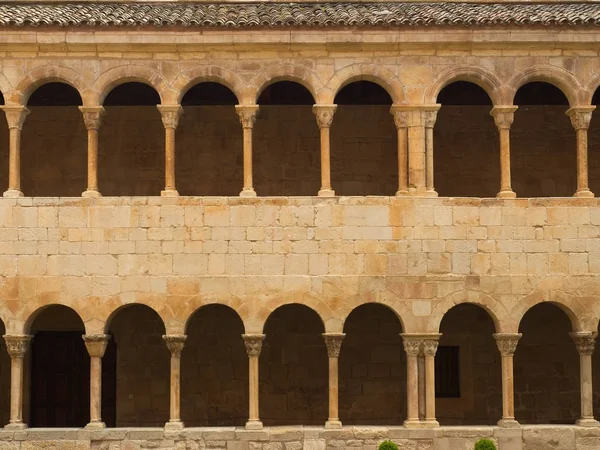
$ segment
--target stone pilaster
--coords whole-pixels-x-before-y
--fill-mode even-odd
[[[99,145],[98,141],[99,129],[101,125],[102,118],[105,113],[105,109],[101,106],[91,107],[79,106],[79,109],[82,113],[88,136],[88,146],[87,150],[88,154],[87,181],[87,188],[82,194],[83,197],[97,197],[101,196],[98,187],[98,153]]]
[[[181,355],[187,336],[185,335],[163,335],[163,338],[171,354],[170,363],[170,419],[165,425],[165,430],[179,430],[184,428],[184,424],[181,419],[180,412],[181,391],[180,384],[180,377]]]
[[[409,112],[404,109],[401,105],[392,105],[390,112],[393,116],[395,125],[397,130],[398,176],[398,189],[396,193],[397,196],[401,196],[408,195],[409,191],[408,186],[408,134]]]
[[[175,173],[175,160],[176,154],[175,137],[175,133],[181,114],[183,114],[182,106],[178,105],[157,105],[158,110],[160,111],[163,124],[165,131],[165,188],[161,192],[161,196],[171,197],[179,195],[176,188]]]
[[[595,348],[597,333],[582,331],[570,333],[570,335],[574,341],[580,356],[580,384],[581,406],[581,416],[577,423],[580,426],[600,426],[600,423],[594,418],[593,407],[593,388],[592,365],[592,356]]]
[[[503,413],[502,417],[497,424],[502,427],[518,427],[519,423],[515,420],[514,413],[514,386],[513,359],[519,340],[523,334],[517,333],[513,334],[509,333],[494,333],[494,337],[501,355],[502,385]]]
[[[595,106],[579,106],[568,109],[566,113],[570,118],[573,127],[576,133],[577,174],[577,189],[574,197],[594,197],[593,193],[589,188],[588,159],[588,132],[589,126]]]
[[[259,105],[236,105],[235,107],[243,129],[243,157],[244,173],[243,188],[239,196],[251,197],[255,197],[256,193],[253,187],[253,166],[252,147],[253,141],[252,134],[253,128],[259,109]]]
[[[514,113],[517,109],[517,106],[510,105],[508,106],[497,106],[493,107],[490,113],[493,117],[496,125],[499,131],[500,149],[501,184],[499,193],[497,195],[498,198],[516,198],[516,193],[512,190],[511,181],[510,144],[510,129],[514,119]]]
[[[4,335],[8,353],[11,359],[10,413],[10,417],[9,424],[4,428],[13,429],[24,429],[28,427],[23,421],[23,360],[33,337],[28,335]]]
[[[323,335],[327,349],[329,364],[329,416],[325,426],[327,428],[341,428],[342,424],[339,418],[338,398],[339,380],[339,356],[342,344],[345,334],[341,333],[324,333]]]
[[[259,418],[259,366],[258,364],[263,342],[265,338],[265,334],[245,334],[241,336],[244,340],[249,360],[249,418],[246,424],[246,429],[258,430],[263,428],[263,425]]]
[[[330,152],[330,128],[332,124],[334,115],[337,108],[336,104],[328,105],[321,105],[317,104],[313,106],[313,113],[315,114],[320,131],[321,163],[321,188],[318,193],[318,196],[327,197],[331,197],[335,195],[335,193],[331,185]]]
[[[101,416],[102,408],[101,403],[102,395],[102,361],[110,336],[105,334],[94,334],[90,335],[83,335],[82,337],[85,342],[86,347],[90,357],[90,421],[86,426],[87,429],[101,429],[106,428]]]
[[[9,129],[9,183],[8,188],[3,195],[5,197],[19,197],[23,196],[21,189],[20,145],[22,127],[27,116],[31,112],[24,106],[2,106],[1,108],[5,113]]]

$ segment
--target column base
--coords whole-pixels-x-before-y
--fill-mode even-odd
[[[424,196],[429,197],[438,197],[438,193],[433,189],[429,189],[425,191]]]
[[[161,197],[178,197],[179,195],[178,191],[174,189],[166,189],[161,191]]]
[[[497,423],[498,426],[504,428],[516,428],[520,427],[520,423],[514,419],[500,419]]]
[[[183,421],[179,420],[171,421],[171,420],[167,422],[166,422],[164,427],[166,432],[167,431],[178,431],[183,430],[185,426]]]
[[[82,197],[91,198],[101,197],[102,196],[100,192],[98,190],[88,189],[82,193]]]
[[[515,192],[511,190],[502,190],[497,194],[497,198],[515,198],[517,197]]]
[[[85,427],[86,430],[101,430],[106,428],[106,426],[104,422],[100,421],[90,421]]]
[[[574,195],[574,197],[579,198],[592,198],[594,197],[594,193],[590,190],[586,188],[587,189],[578,190]]]
[[[259,420],[250,420],[246,422],[245,429],[250,430],[262,430],[263,428],[263,423]]]
[[[239,196],[242,197],[256,197],[257,195],[254,189],[252,188],[245,188],[240,192]]]
[[[600,422],[592,418],[583,418],[576,421],[576,425],[578,426],[585,427],[600,427]]]
[[[395,195],[398,196],[408,196],[409,194],[409,193],[408,189],[399,189],[396,193]]]
[[[342,424],[340,420],[327,420],[325,424],[325,428],[328,429],[333,429],[342,428]]]
[[[421,428],[421,421],[417,419],[411,419],[413,420],[406,419],[403,424],[405,428]]]
[[[440,425],[438,421],[434,419],[427,419],[422,421],[420,426],[423,428],[438,428]]]
[[[22,191],[18,189],[10,189],[10,188],[3,193],[3,197],[12,198],[23,197],[24,195]]]
[[[6,425],[5,425],[4,429],[9,430],[21,430],[29,428],[27,427],[29,426],[25,423],[21,422],[11,422]]]
[[[318,196],[321,197],[333,197],[335,196],[335,192],[333,189],[327,188],[323,188],[318,191]]]

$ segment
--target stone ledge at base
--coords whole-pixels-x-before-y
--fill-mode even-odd
[[[379,443],[388,438],[397,443],[401,450],[472,450],[477,439],[490,438],[496,442],[499,450],[597,450],[600,445],[600,428],[579,427],[572,425],[533,425],[507,429],[492,427],[442,427],[434,429],[407,429],[403,427],[349,426],[333,430],[317,427],[290,426],[268,427],[258,431],[246,430],[242,427],[186,428],[177,432],[166,431],[162,428],[109,428],[97,431],[72,428],[41,428],[16,431],[0,430],[0,450],[30,450],[44,448],[60,450],[145,450],[157,448],[175,450],[183,449],[188,450],[213,449],[218,450],[326,450],[339,449],[376,450]]]

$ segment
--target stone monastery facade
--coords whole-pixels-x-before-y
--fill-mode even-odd
[[[500,450],[597,450],[600,446],[600,354],[595,350],[600,318],[600,201],[600,120],[595,106],[600,103],[600,4],[592,2],[503,3],[417,2],[268,3],[31,1],[0,3],[0,184],[5,192],[0,201],[0,316],[4,340],[0,353],[0,449],[193,450],[374,450],[383,439],[392,439],[404,450],[469,450],[482,436],[495,440]]]

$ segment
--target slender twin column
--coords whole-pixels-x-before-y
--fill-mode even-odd
[[[581,406],[581,418],[577,421],[577,425],[582,426],[599,426],[600,423],[594,419],[593,406],[592,366],[592,355],[594,351],[596,341],[597,333],[593,332],[574,332],[569,334],[574,341],[580,356],[580,384]]]
[[[494,118],[495,123],[499,131],[500,147],[501,186],[500,191],[497,195],[498,198],[515,198],[516,195],[511,186],[510,146],[510,128],[514,120],[514,113],[518,107],[516,106],[494,106],[490,113]]]
[[[259,105],[236,105],[235,107],[241,123],[243,130],[243,188],[239,196],[250,197],[255,197],[256,193],[253,187],[253,174],[252,139],[252,132],[253,128],[259,108]]]
[[[90,421],[86,426],[87,429],[102,429],[106,427],[101,417],[102,409],[101,401],[102,395],[102,361],[110,336],[105,334],[94,334],[90,335],[82,335],[84,341],[90,357]]]
[[[513,359],[516,348],[522,334],[518,333],[513,334],[509,333],[494,333],[494,337],[501,355],[502,385],[503,413],[502,418],[497,424],[502,427],[518,427],[519,423],[515,420],[514,411],[514,386],[513,363]]]
[[[565,113],[570,117],[572,125],[576,132],[577,162],[577,190],[573,197],[595,197],[589,188],[588,181],[588,129],[595,106],[580,106],[571,108]]]
[[[315,104],[313,107],[313,113],[315,114],[320,131],[321,161],[321,188],[318,193],[318,196],[327,197],[333,197],[335,193],[331,186],[330,153],[330,128],[332,124],[337,105],[323,105]]]
[[[176,189],[175,178],[175,134],[178,124],[179,118],[183,112],[181,105],[157,105],[158,110],[160,111],[163,124],[165,131],[165,188],[161,192],[161,196],[166,197],[171,197],[179,195]]]
[[[438,427],[439,423],[436,419],[435,406],[435,358],[441,334],[429,336],[423,340],[422,350],[424,354],[425,364],[425,425],[431,427]]]
[[[265,337],[265,334],[244,334],[243,337],[249,359],[249,418],[246,424],[246,429],[258,430],[263,428],[263,425],[259,418],[259,358],[262,348],[262,343]]]
[[[22,127],[25,120],[30,111],[24,106],[1,106],[5,113],[9,129],[9,186],[2,196],[7,197],[19,197],[23,196],[21,189],[20,164],[20,144]]]
[[[23,421],[23,360],[33,337],[28,335],[3,335],[7,346],[7,350],[11,359],[10,411],[10,417],[9,424],[4,428],[15,429],[24,429],[28,427]]]
[[[401,106],[397,105],[392,105],[390,112],[393,116],[395,125],[397,129],[397,142],[398,164],[398,189],[396,193],[397,196],[401,196],[408,195],[409,191],[408,186],[408,134],[409,112]]]
[[[181,354],[187,335],[162,335],[171,354],[170,363],[170,419],[165,425],[165,429],[172,430],[179,430],[184,428],[184,424],[181,419],[180,412],[180,374]]]
[[[422,111],[423,120],[425,128],[425,144],[426,162],[425,166],[426,180],[426,194],[429,196],[436,196],[438,195],[434,187],[434,159],[433,136],[433,131],[437,116],[437,111],[440,109],[441,105],[434,105],[428,107]]]
[[[102,106],[93,107],[79,106],[79,109],[82,113],[88,136],[88,149],[87,188],[82,194],[83,197],[97,197],[101,196],[98,187],[98,135],[101,121],[105,111]]]
[[[338,375],[339,371],[338,366],[340,350],[345,334],[341,333],[324,333],[323,335],[327,349],[328,354],[329,372],[329,416],[324,428],[339,428],[343,425],[339,419],[338,396],[338,387],[339,389]]]
[[[403,344],[407,359],[407,418],[403,424],[407,427],[415,427],[420,425],[419,414],[419,398],[418,379],[419,375],[418,366],[418,357],[421,352],[421,343],[420,339],[412,337],[406,334],[402,334]]]

